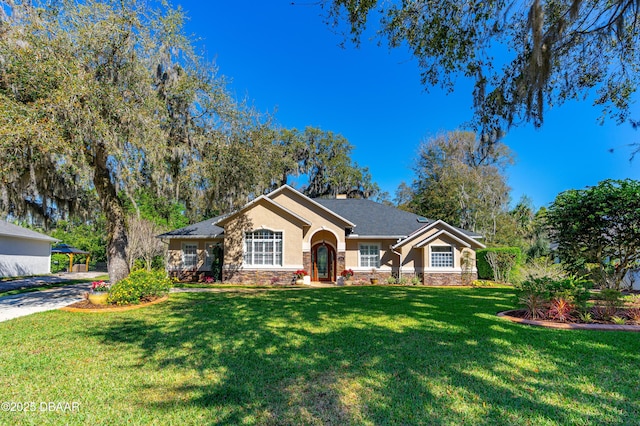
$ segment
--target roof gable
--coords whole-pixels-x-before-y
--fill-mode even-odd
[[[269,207],[282,212],[288,215],[300,226],[311,226],[311,222],[292,211],[277,203],[267,196],[262,195],[248,203],[239,210],[229,215],[223,217],[214,224],[222,227],[231,220],[235,218],[244,212],[251,209],[262,202],[266,203]]]
[[[471,244],[469,242],[462,239],[443,229],[429,236],[413,247],[420,248],[424,247],[430,243],[444,236],[457,242],[461,246],[467,247],[471,247]]]
[[[415,245],[417,247],[422,247],[432,241],[439,236],[446,235],[459,241],[463,242],[465,246],[476,248],[485,248],[485,246],[474,238],[461,230],[448,224],[441,220],[437,220],[420,228],[406,238],[399,242],[392,247],[395,249],[405,245],[412,241],[415,241],[431,230],[436,229],[440,230],[427,238]]]
[[[347,218],[344,217],[337,212],[328,208],[322,204],[318,202],[318,199],[314,199],[310,198],[298,191],[286,184],[266,195],[271,199],[272,199],[282,192],[288,194],[290,199],[298,198],[299,199],[309,203],[318,208],[323,212],[329,215],[347,227],[352,228],[356,226],[356,224]]]

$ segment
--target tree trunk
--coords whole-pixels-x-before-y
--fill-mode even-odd
[[[103,211],[106,217],[107,235],[107,265],[110,281],[113,284],[128,276],[130,271],[127,259],[126,252],[128,244],[127,233],[124,209],[116,193],[115,187],[110,177],[110,172],[107,166],[107,158],[108,158],[104,144],[100,142],[95,145],[96,152],[94,162],[94,184],[99,197],[101,201]]]

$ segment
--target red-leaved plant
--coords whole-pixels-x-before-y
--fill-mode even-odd
[[[636,323],[636,324],[640,324],[640,307],[632,307],[627,310],[627,315],[628,319]]]
[[[351,269],[345,269],[339,274],[343,277],[348,280],[354,275],[354,271]]]
[[[96,281],[92,282],[91,290],[94,292],[105,292],[109,291],[109,285],[103,281],[101,279],[100,281]]]
[[[538,293],[530,292],[532,293],[527,293],[519,298],[519,302],[525,307],[525,311],[524,318],[527,319],[534,319],[532,320],[543,318],[545,317],[547,303],[544,297]]]
[[[309,274],[307,272],[306,270],[297,270],[294,274],[298,280]]]
[[[547,315],[551,319],[562,322],[575,321],[575,318],[571,315],[575,308],[569,301],[561,297],[552,299]]]

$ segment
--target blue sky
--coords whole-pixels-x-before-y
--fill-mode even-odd
[[[236,97],[251,99],[258,110],[273,112],[282,127],[303,129],[309,125],[342,134],[355,148],[352,158],[361,166],[368,166],[374,181],[393,196],[399,183],[413,181],[412,166],[419,144],[431,136],[461,127],[472,115],[471,83],[459,77],[454,93],[446,93],[438,88],[430,88],[428,93],[419,81],[420,71],[415,61],[407,51],[390,49],[374,40],[364,39],[359,48],[348,44],[341,48],[342,37],[334,32],[323,22],[321,9],[311,1],[294,6],[290,0],[204,1],[175,1],[187,12],[186,32],[198,39],[196,44],[205,58],[216,63],[220,73],[230,80],[229,88]],[[630,163],[631,143],[640,142],[640,133],[627,124],[618,126],[610,119],[602,126],[596,121],[602,112],[586,101],[567,103],[548,111],[542,129],[527,125],[510,130],[504,141],[516,154],[516,164],[506,171],[514,203],[524,194],[531,198],[536,208],[550,204],[560,191],[594,185],[604,179],[640,178],[640,158]],[[639,114],[635,104],[632,113]]]

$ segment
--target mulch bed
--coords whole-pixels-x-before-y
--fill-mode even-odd
[[[509,310],[511,311],[498,312],[498,316],[518,323],[557,329],[584,329],[608,331],[627,331],[640,332],[640,325],[628,324],[621,325],[617,324],[601,322],[584,323],[570,322],[562,322],[545,319],[539,319],[533,320],[524,318],[525,314],[525,310]]]
[[[102,305],[95,305],[88,300],[86,299],[69,305],[66,307],[81,309],[100,309],[111,308],[115,306],[106,304]]]
[[[121,311],[139,308],[159,303],[168,299],[168,296],[161,297],[144,297],[139,304],[121,305],[112,305],[108,304],[102,305],[97,305],[93,304],[87,299],[71,304],[61,309],[61,310],[75,312],[97,312],[101,311],[105,312],[114,311]]]

